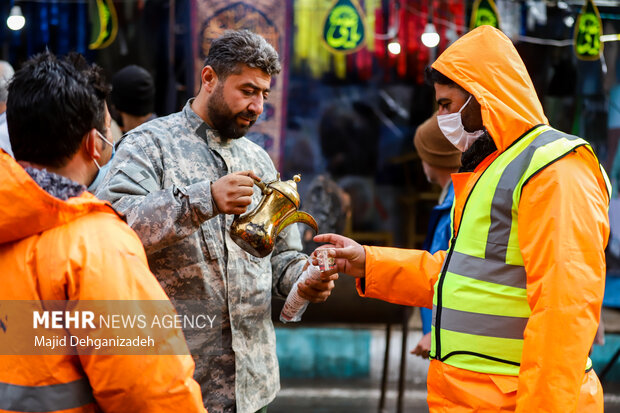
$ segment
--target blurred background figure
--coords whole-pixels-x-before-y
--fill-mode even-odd
[[[126,133],[145,122],[157,118],[154,112],[155,102],[155,88],[153,78],[146,69],[136,65],[129,65],[117,72],[112,79],[112,84],[111,101],[119,115],[116,120],[120,127],[122,133]]]
[[[379,122],[370,105],[357,101],[349,104],[338,103],[328,106],[322,115],[319,126],[320,148],[326,163],[326,171],[313,179],[303,197],[302,209],[310,213],[316,220],[321,234],[329,232],[342,234],[352,230],[376,230],[378,220],[376,206],[374,176],[376,171],[379,130]],[[314,232],[306,226],[300,226],[303,232],[304,252],[309,254],[319,245],[312,240]]]
[[[423,249],[427,250],[432,254],[440,250],[447,250],[451,234],[451,220],[450,213],[454,198],[454,191],[450,174],[458,172],[461,162],[461,152],[447,140],[439,128],[436,113],[417,128],[414,138],[414,144],[417,152],[421,159],[424,172],[429,182],[440,186],[442,190],[437,205],[433,208],[430,216],[426,239],[423,245]],[[420,307],[421,312],[423,336],[411,353],[425,358],[429,357],[431,342],[431,327],[432,309]]]
[[[13,157],[13,154],[10,143],[9,138],[6,117],[6,104],[8,96],[8,85],[14,73],[13,67],[7,61],[0,60],[0,148],[4,150]]]
[[[114,146],[116,146],[120,140],[122,135],[130,131],[140,125],[157,117],[154,113],[155,95],[155,89],[153,79],[149,73],[143,68],[136,65],[129,65],[117,72],[112,79],[112,91],[110,97],[113,106],[111,111],[117,115],[115,120],[121,130],[115,129],[114,121],[111,128]],[[96,178],[87,189],[94,194],[105,177],[110,167],[110,162],[102,167]],[[112,156],[116,153],[114,150]]]

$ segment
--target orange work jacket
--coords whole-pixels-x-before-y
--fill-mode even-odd
[[[605,268],[604,252],[609,232],[607,209],[609,200],[605,182],[596,159],[587,149],[581,147],[545,168],[524,186],[518,212],[519,242],[527,276],[527,299],[532,312],[524,333],[524,348],[518,377],[484,374],[457,368],[436,360],[431,361],[428,376],[428,401],[431,412],[521,412],[589,413],[603,411],[602,389],[594,371],[583,371],[598,326],[604,290]],[[536,125],[548,123],[526,69],[511,41],[503,33],[489,26],[482,26],[465,35],[446,50],[432,66],[473,95],[480,104],[483,124],[499,149],[480,164],[474,172],[453,175],[455,191],[454,232],[458,231],[462,208],[475,181],[496,157],[517,139]],[[366,247],[366,278],[358,281],[359,294],[405,305],[431,307],[434,290],[446,252],[442,251],[432,255],[424,251],[374,247]]]
[[[47,193],[7,154],[0,149],[0,286],[0,319],[5,330],[21,327],[2,317],[2,303],[8,300],[105,300],[113,313],[115,300],[168,300],[162,288],[149,270],[144,250],[138,237],[128,225],[122,221],[109,204],[88,193],[63,201]],[[190,355],[5,355],[0,355],[0,412],[33,411],[76,412],[205,412],[199,386],[193,379],[194,363]],[[187,349],[181,329],[172,330],[166,341],[160,345]],[[0,341],[4,332],[0,328]]]

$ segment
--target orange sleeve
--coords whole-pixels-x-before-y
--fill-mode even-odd
[[[194,362],[188,351],[181,328],[169,328],[162,337],[165,341],[155,339],[155,349],[143,351],[148,354],[131,355],[118,351],[114,354],[80,355],[80,361],[92,387],[98,404],[104,412],[130,411],[135,412],[188,412],[205,413],[200,387],[193,378]],[[91,305],[98,305],[106,314],[117,314],[128,307],[127,303],[131,301],[137,310],[143,309],[150,315],[150,309],[161,310],[172,316],[175,312],[164,291],[149,269],[144,249],[139,239],[132,229],[111,214],[99,214],[99,216],[83,222],[97,237],[84,238],[83,242],[88,244],[75,253],[76,260],[87,253],[84,263],[67,287],[69,297],[89,309]],[[114,337],[116,331],[125,331],[129,329],[100,328],[88,334],[92,337]],[[130,329],[135,336],[146,337],[153,331],[148,324]],[[142,306],[145,302],[152,302],[154,307]]]
[[[364,246],[366,254],[366,274],[365,278],[357,280],[357,289],[359,294],[365,297],[376,298],[396,304],[432,308],[432,302],[434,290],[434,285],[439,275],[445,256],[445,251],[439,251],[432,255],[425,250],[414,250],[384,247],[378,247]]]
[[[607,243],[609,231],[607,208],[609,200],[596,160],[586,148],[579,149],[548,167],[533,178],[523,189],[518,220],[520,245],[527,276],[527,297],[531,310],[531,315],[525,330],[523,354],[519,378],[516,412],[575,412],[588,356],[598,325],[605,284],[605,262],[604,249]]]

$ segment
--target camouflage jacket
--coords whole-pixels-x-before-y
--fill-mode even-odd
[[[210,413],[235,412],[254,412],[271,402],[279,389],[279,370],[276,354],[274,329],[271,320],[271,294],[285,297],[300,274],[307,257],[301,253],[301,240],[297,226],[291,225],[281,232],[271,255],[261,259],[249,255],[230,239],[229,230],[234,216],[215,213],[209,185],[227,173],[251,169],[265,181],[276,180],[276,171],[270,158],[263,149],[245,138],[223,141],[191,108],[191,99],[180,112],[148,122],[133,130],[123,138],[97,196],[110,201],[116,209],[125,214],[129,223],[143,241],[151,269],[169,296],[177,300],[201,300],[206,312],[221,316],[221,335],[205,337],[185,331],[189,346],[196,363],[195,379],[201,384],[205,405]],[[260,190],[256,187],[249,210],[254,209],[261,197]]]

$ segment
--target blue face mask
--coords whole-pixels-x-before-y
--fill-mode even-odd
[[[95,159],[93,160],[98,169],[97,176],[96,174],[95,178],[92,183],[88,186],[87,190],[94,194],[100,184],[103,180],[109,169],[111,160],[112,160],[115,154],[115,145],[107,139],[98,131],[96,131],[99,137],[106,143],[112,146],[112,154],[109,161],[101,167]]]

